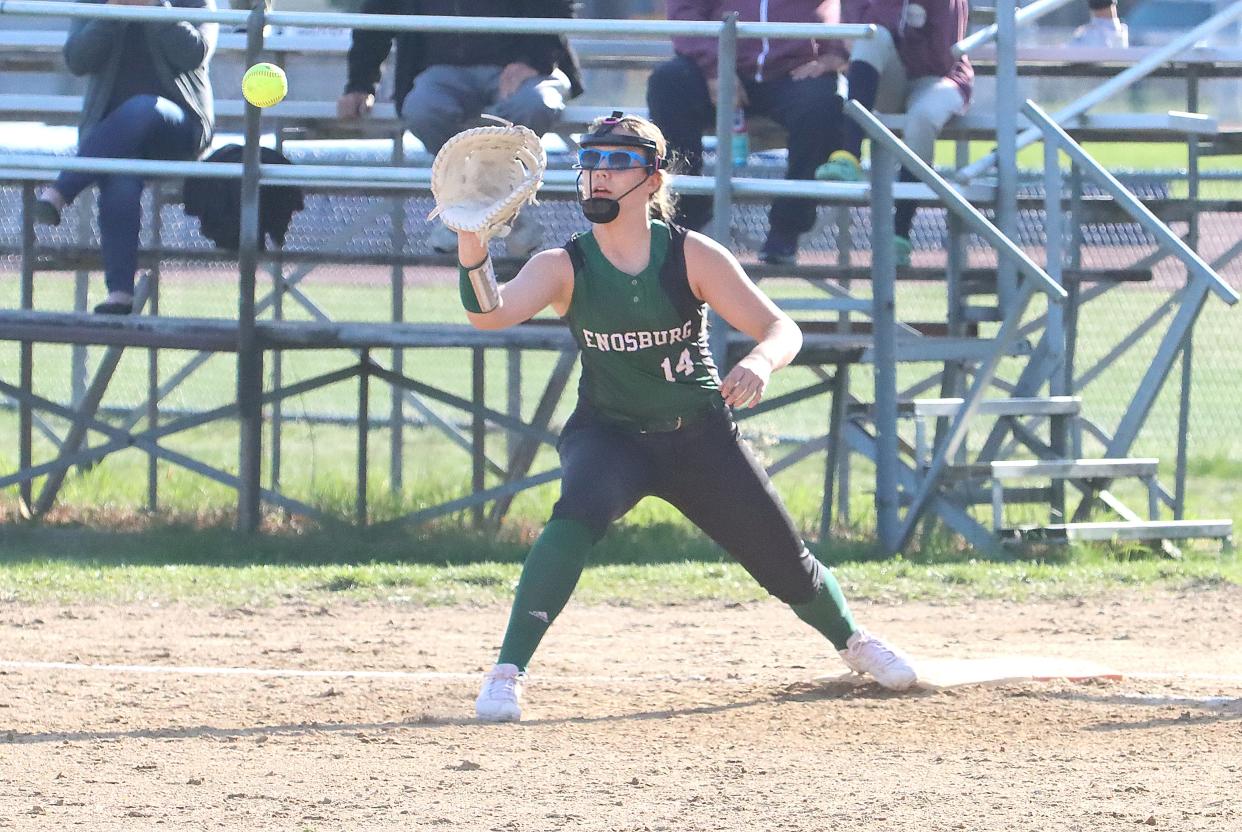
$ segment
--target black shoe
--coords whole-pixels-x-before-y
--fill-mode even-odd
[[[61,212],[53,203],[45,199],[36,199],[33,204],[33,210],[32,217],[35,224],[54,226],[59,226],[61,223]]]
[[[95,306],[93,311],[97,314],[110,315],[128,315],[133,313],[133,303],[111,302],[106,301]]]
[[[797,255],[798,235],[772,229],[758,255],[760,261],[770,265],[791,265],[796,263]]]

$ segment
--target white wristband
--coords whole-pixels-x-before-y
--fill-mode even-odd
[[[482,313],[487,313],[498,307],[500,302],[498,285],[490,253],[483,262],[477,266],[467,269],[467,274]]]

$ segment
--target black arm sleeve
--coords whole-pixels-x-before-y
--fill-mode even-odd
[[[357,29],[352,32],[352,42],[347,56],[348,74],[345,92],[362,92],[374,94],[381,75],[381,66],[392,50],[395,32]],[[395,0],[364,0],[359,12],[375,14],[401,14],[409,11],[409,5]]]
[[[550,74],[559,64],[563,63],[567,54],[567,42],[562,35],[525,35],[516,50],[515,58],[526,63],[544,75]],[[572,18],[574,14],[574,0],[523,0],[521,5],[525,17],[538,18]]]

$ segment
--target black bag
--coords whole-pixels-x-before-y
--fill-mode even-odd
[[[184,213],[200,220],[201,233],[220,248],[235,251],[239,248],[241,187],[241,179],[187,178],[183,188]],[[302,188],[295,186],[261,186],[259,205],[259,249],[266,250],[267,239],[282,247],[293,215],[304,208]],[[243,149],[242,145],[232,144],[219,148],[204,161],[238,163],[242,161]],[[292,164],[284,155],[273,149],[261,147],[261,162],[265,164]]]

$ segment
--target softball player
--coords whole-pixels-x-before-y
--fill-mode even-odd
[[[577,408],[563,429],[558,446],[563,469],[561,495],[550,520],[527,556],[497,664],[486,674],[475,707],[479,720],[518,721],[525,670],[543,635],[567,603],[594,542],[644,496],[655,495],[671,503],[745,567],[760,584],[831,641],[851,670],[869,674],[886,689],[903,690],[916,683],[916,674],[906,657],[856,626],[836,579],[807,549],[763,469],[737,431],[730,410],[759,403],[772,373],[791,362],[803,342],[798,327],[749,281],[734,256],[713,240],[667,223],[672,207],[664,176],[666,143],[658,128],[643,118],[618,113],[595,124],[579,149],[579,199],[593,228],[562,247],[537,253],[501,291],[496,286],[486,248],[474,234],[459,235],[459,257],[461,266],[461,297],[471,323],[479,329],[500,329],[524,322],[549,305],[568,322],[581,349],[582,373]],[[708,349],[706,305],[758,343],[721,381]]]

